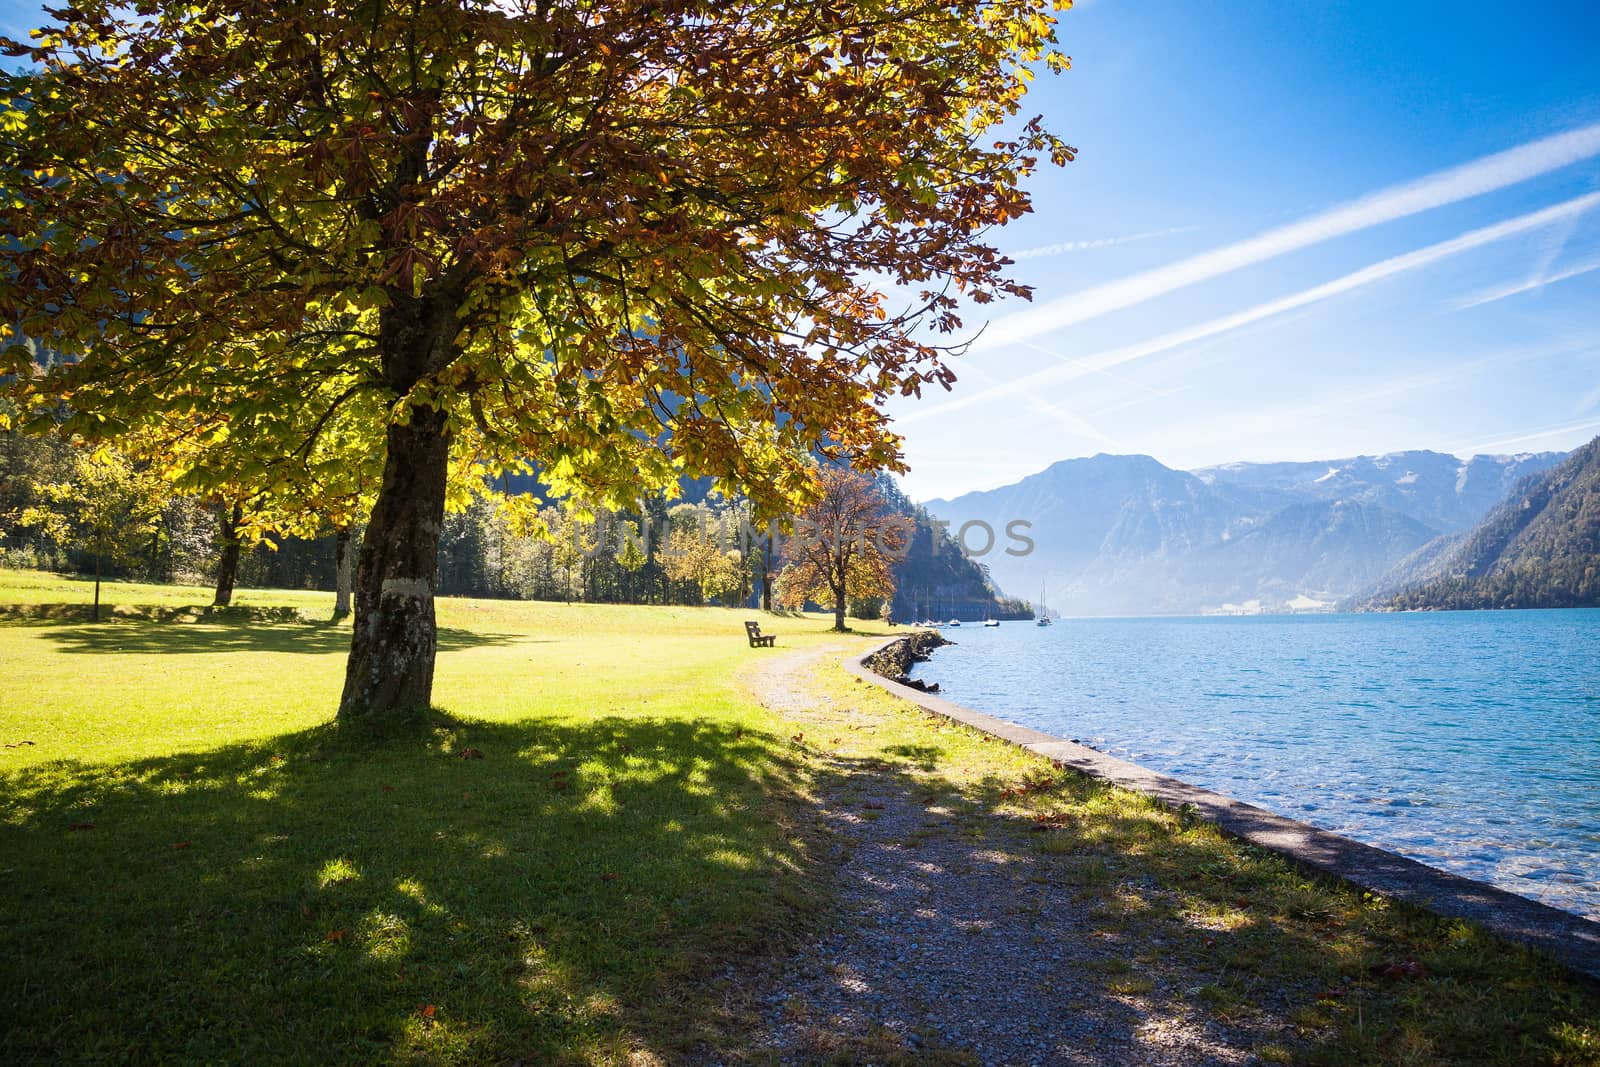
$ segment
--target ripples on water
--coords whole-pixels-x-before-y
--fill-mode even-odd
[[[1600,610],[1583,610],[1168,619],[1068,619],[1044,629],[1025,622],[947,632],[958,645],[940,649],[915,674],[941,683],[950,699],[1061,736],[1303,821],[1600,920]]]

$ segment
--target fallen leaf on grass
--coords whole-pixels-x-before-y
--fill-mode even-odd
[[[1427,967],[1418,961],[1407,960],[1405,961],[1376,964],[1369,969],[1369,973],[1379,977],[1390,979],[1423,978],[1427,976],[1429,972]]]
[[[601,881],[612,881],[620,878],[620,874],[616,872],[605,872],[600,875]]]
[[[381,792],[386,793],[391,793],[395,791],[395,787],[388,785],[381,785],[380,788]]]
[[[340,929],[335,929],[327,932],[324,936],[323,941],[330,943],[341,943],[345,941],[347,936],[347,931]]]
[[[10,749],[26,746],[34,746],[35,742],[31,740],[24,740],[14,743],[8,743],[4,745],[5,748]]]
[[[427,1021],[432,1022],[435,1018],[437,1009],[435,1005],[431,1004],[418,1005],[416,1012],[418,1016]]]
[[[175,851],[188,849],[192,847],[192,842],[186,840],[169,844],[168,849]]]
[[[95,829],[95,824],[88,822],[75,822],[67,825],[66,830],[70,832],[91,830]]]
[[[473,748],[463,748],[456,753],[456,757],[464,759],[485,759],[483,751]]]

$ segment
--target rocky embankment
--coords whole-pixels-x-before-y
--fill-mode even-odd
[[[929,660],[932,649],[952,643],[935,630],[919,630],[889,645],[875,653],[865,661],[867,667],[876,673],[898,683],[924,692],[937,693],[940,686],[909,678],[908,673],[912,665]]]

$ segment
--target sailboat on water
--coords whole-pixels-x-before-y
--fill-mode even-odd
[[[1045,587],[1041,586],[1040,606],[1036,621],[1036,625],[1040,627],[1044,627],[1052,625],[1052,621],[1049,615],[1045,597]]]

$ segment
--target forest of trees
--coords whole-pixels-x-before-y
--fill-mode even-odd
[[[714,497],[704,482],[686,481],[678,499],[649,496],[642,511],[583,515],[557,502],[543,501],[532,479],[513,484],[511,493],[485,491],[462,510],[446,514],[435,586],[439,595],[612,603],[770,606],[770,584],[783,564],[783,539],[752,527],[747,502]],[[119,488],[121,492],[156,497],[135,505],[155,518],[148,524],[118,530],[115,542],[96,553],[91,533],[71,509],[48,497],[47,487],[74,485],[79,461],[90,452],[54,435],[37,436],[0,432],[0,565],[92,574],[98,565],[106,576],[199,585],[214,583],[223,545],[224,505],[160,489],[160,479],[142,479]],[[902,621],[931,617],[1028,617],[1030,605],[998,596],[984,571],[886,478],[876,484],[892,511],[906,516],[913,532],[905,556],[895,560],[891,618]],[[236,583],[241,587],[334,589],[336,532],[330,527],[320,537],[271,536],[242,552]],[[873,597],[851,601],[849,614],[859,618],[880,618],[884,600]],[[60,521],[36,521],[47,512]]]

